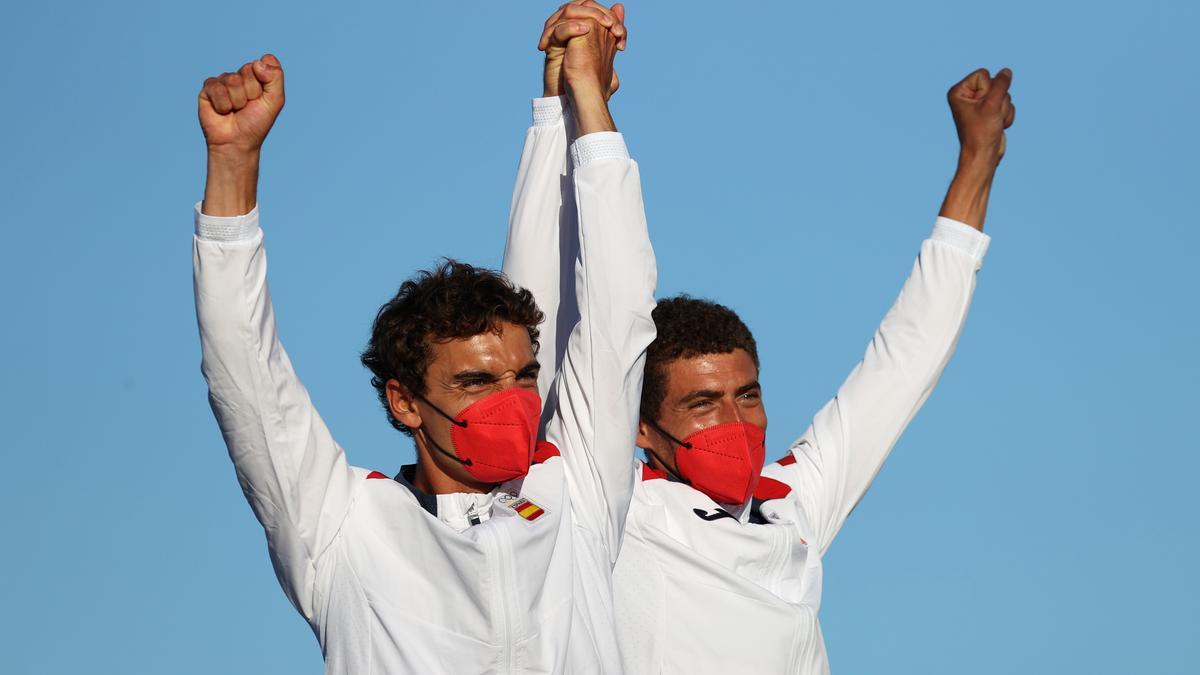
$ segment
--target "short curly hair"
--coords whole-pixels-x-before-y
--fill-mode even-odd
[[[667,366],[675,360],[710,354],[728,354],[739,348],[746,351],[752,358],[756,368],[760,366],[755,339],[748,328],[733,310],[712,301],[681,295],[659,300],[652,314],[658,335],[647,350],[641,404],[641,416],[654,422],[659,419],[667,388]]]
[[[535,354],[538,348],[538,327],[544,317],[529,291],[515,286],[500,273],[445,258],[435,269],[421,271],[402,284],[395,296],[381,307],[374,321],[368,345],[361,355],[362,364],[372,372],[371,382],[393,428],[411,436],[413,431],[393,416],[387,399],[386,382],[395,378],[413,394],[425,394],[425,374],[432,357],[432,344],[499,330],[500,323],[508,322],[527,329]]]

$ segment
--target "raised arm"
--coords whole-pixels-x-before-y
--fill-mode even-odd
[[[1007,92],[1012,74],[1005,69],[993,80],[981,69],[951,88],[950,100],[962,145],[958,168],[930,238],[924,242],[908,280],[874,336],[862,360],[782,461],[768,466],[763,475],[786,482],[815,529],[810,542],[825,551],[847,516],[864,494],[898,438],[931,393],[956,347],[990,238],[981,233],[992,179],[1004,150],[1004,130],[1013,122],[1014,110]]]
[[[532,292],[546,319],[540,328],[539,387],[547,413],[553,409],[555,396],[551,384],[562,363],[567,341],[560,338],[569,334],[579,317],[575,294],[575,260],[578,255],[577,217],[568,145],[574,137],[574,126],[562,78],[562,63],[568,40],[589,30],[586,20],[591,18],[621,40],[623,46],[625,28],[612,9],[588,0],[577,0],[559,7],[545,22],[538,46],[545,54],[543,69],[543,97],[534,100],[532,125],[527,132],[517,174],[510,214],[503,269],[508,279]],[[607,96],[616,91],[617,81],[614,74]]]
[[[611,566],[617,555],[623,525],[633,487],[633,460],[645,351],[655,334],[651,315],[656,278],[655,260],[647,231],[637,165],[631,159],[609,113],[606,98],[617,40],[609,31],[594,30],[571,41],[562,67],[580,136],[571,147],[579,225],[579,255],[575,262],[575,283],[581,318],[571,333],[556,388],[558,403],[546,435],[560,448],[567,464],[573,514],[579,527],[596,543],[597,561]]]
[[[538,360],[541,366],[538,387],[547,411],[553,409],[551,384],[562,360],[566,342],[558,337],[567,334],[578,319],[578,310],[574,296],[574,261],[578,247],[577,223],[568,157],[568,108],[557,95],[533,100],[533,124],[527,132],[517,174],[509,220],[509,228],[504,254],[503,273],[514,283],[530,291],[546,318],[540,328]]]
[[[266,261],[256,205],[257,176],[261,146],[284,103],[283,73],[278,60],[269,54],[237,71],[207,80],[199,98],[199,117],[208,145],[208,176],[203,205],[197,209],[193,254],[195,297],[203,357],[202,370],[209,386],[209,398],[245,496],[266,531],[272,559],[285,591],[298,610],[312,621],[317,611],[312,595],[314,563],[336,533],[345,515],[354,481],[343,454],[318,415],[278,339],[274,314],[266,282]]]

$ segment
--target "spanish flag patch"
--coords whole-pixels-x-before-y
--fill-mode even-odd
[[[516,513],[523,518],[529,521],[534,521],[541,517],[545,512],[542,508],[525,498],[518,498],[511,506]]]

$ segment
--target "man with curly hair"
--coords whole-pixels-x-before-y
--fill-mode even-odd
[[[992,180],[1005,148],[1005,132],[1016,115],[1008,91],[1012,75],[1006,68],[993,76],[979,69],[951,88],[948,97],[961,145],[958,167],[930,236],[923,242],[913,270],[859,364],[782,459],[764,467],[767,418],[760,387],[758,348],[752,333],[731,309],[710,301],[683,296],[660,300],[653,313],[657,336],[647,352],[637,444],[648,456],[631,467],[637,483],[614,576],[617,627],[624,668],[628,673],[827,673],[828,663],[817,617],[821,599],[822,555],[883,464],[899,436],[932,391],[955,348],[990,239],[982,231]],[[505,273],[531,288],[549,319],[543,327],[543,340],[551,345],[573,315],[566,290],[581,279],[570,272],[575,254],[571,182],[556,179],[571,169],[561,157],[570,135],[572,111],[560,96],[558,54],[548,49],[544,65],[545,98],[535,103],[536,126],[522,162],[522,174],[542,180],[541,199],[513,204],[541,215],[514,223],[506,250]],[[562,269],[556,280],[544,262],[558,259]],[[541,356],[545,370],[553,361],[553,351]]]
[[[256,200],[260,148],[284,104],[282,64],[270,54],[205,82],[199,98],[199,117],[208,147],[208,173],[203,202],[196,208],[193,253],[197,313],[209,398],[246,497],[265,530],[278,580],[315,633],[330,673],[616,672],[621,669],[612,618],[611,574],[634,481],[628,470],[636,434],[645,349],[653,338],[655,263],[645,225],[638,172],[608,111],[613,59],[623,37],[620,7],[573,11],[546,22],[548,47],[558,51],[579,135],[571,145],[573,190],[577,205],[577,315],[569,341],[551,343],[562,365],[543,415],[539,393],[538,337],[543,315],[530,294],[500,274],[451,261],[412,277],[379,311],[363,358],[390,424],[413,439],[418,461],[393,476],[351,466],[316,411],[277,337]],[[517,202],[527,191],[519,178]]]
[[[627,672],[693,672],[828,673],[829,667],[818,620],[822,583],[822,558],[847,517],[868,489],[898,438],[931,393],[955,349],[990,239],[982,231],[993,178],[1006,147],[1005,132],[1016,116],[1009,91],[1013,73],[1005,68],[993,76],[981,68],[954,85],[947,95],[961,145],[957,169],[931,233],[922,244],[912,272],[855,369],[782,458],[764,468],[767,418],[759,380],[759,351],[750,331],[732,310],[709,301],[679,296],[660,302],[653,313],[657,335],[647,354],[638,443],[648,454],[630,510],[623,550],[614,574],[620,643]]]

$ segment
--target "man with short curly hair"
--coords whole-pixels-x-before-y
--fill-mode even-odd
[[[759,358],[753,336],[733,311],[713,302],[682,297],[661,301],[653,313],[658,336],[648,351],[637,445],[648,453],[630,511],[622,554],[614,573],[619,634],[626,671],[642,673],[669,669],[690,672],[828,673],[829,667],[817,616],[821,601],[822,557],[880,469],[894,444],[936,385],[957,344],[990,239],[982,232],[992,180],[1005,148],[1005,130],[1016,116],[1008,91],[1012,75],[1006,68],[993,77],[981,68],[950,89],[949,100],[961,145],[958,167],[929,238],[924,241],[910,275],[856,368],[783,457],[764,467],[767,419],[759,378]]]
[[[685,295],[659,300],[653,312],[656,328],[656,338],[647,351],[640,413],[643,419],[656,419],[667,394],[668,366],[680,359],[688,359],[708,354],[726,354],[740,349],[749,356],[756,368],[760,366],[756,342],[750,330],[731,309],[719,304]]]
[[[538,327],[544,318],[530,294],[494,272],[451,261],[413,277],[379,310],[363,360],[391,425],[413,438],[418,461],[393,476],[351,466],[316,411],[279,341],[266,279],[264,236],[258,224],[257,177],[260,149],[284,102],[283,67],[271,54],[206,82],[199,98],[200,121],[208,144],[208,175],[203,202],[196,208],[193,253],[197,313],[210,400],[247,500],[265,529],[278,580],[319,640],[329,673],[617,672],[621,669],[612,617],[611,575],[634,482],[628,470],[636,430],[645,347],[653,340],[654,258],[645,226],[639,175],[607,110],[613,59],[623,36],[623,10],[596,5],[561,11],[546,24],[548,47],[558,52],[579,128],[570,147],[577,222],[579,284],[571,339],[553,345],[561,366],[543,415],[539,396]],[[532,183],[519,175],[515,202],[526,200]]]
[[[434,355],[433,346],[439,342],[466,338],[489,332],[498,332],[505,323],[524,328],[535,351],[538,347],[538,325],[545,319],[529,291],[516,287],[500,273],[452,260],[447,260],[433,270],[424,270],[402,284],[396,295],[380,308],[374,321],[368,346],[361,355],[361,361],[373,374],[371,381],[393,427],[411,437],[414,432],[394,415],[389,400],[388,391],[400,386],[417,395],[423,395],[429,390],[424,377]]]
[[[464,394],[460,400],[445,402],[440,394],[429,391],[444,380],[436,375],[447,358],[446,349],[462,342],[479,347],[494,341],[515,346],[513,366],[519,366],[513,383],[532,392],[540,367],[535,357],[524,352],[526,339],[535,355],[538,347],[538,325],[545,319],[528,290],[516,287],[500,273],[449,260],[431,270],[423,270],[402,284],[395,296],[379,308],[368,345],[360,360],[372,372],[371,382],[393,428],[416,439],[417,463],[402,467],[397,479],[420,497],[460,492],[484,494],[493,491],[497,480],[486,480],[468,467],[481,458],[464,458],[461,451],[449,451],[453,440],[426,422],[414,423],[413,413],[425,405],[434,413],[447,405],[481,400],[470,393],[487,393],[502,382],[487,370],[465,370],[449,376],[455,388]],[[451,512],[441,509],[443,519]]]

